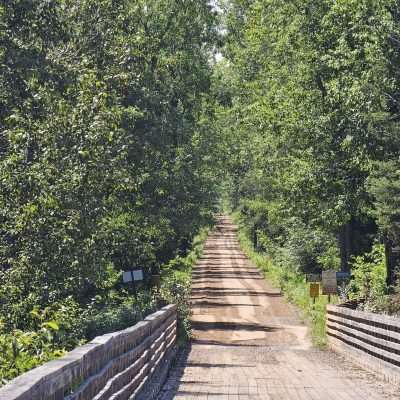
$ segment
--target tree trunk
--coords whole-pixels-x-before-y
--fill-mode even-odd
[[[258,227],[257,224],[254,224],[253,229],[253,246],[256,251],[258,251],[258,244],[257,231]]]
[[[385,253],[386,271],[387,272],[386,281],[387,287],[389,288],[394,285],[395,281],[395,261],[396,261],[392,250],[393,244],[391,240],[386,236],[384,238]]]
[[[341,265],[341,272],[349,272],[350,270],[349,262],[351,257],[353,253],[352,244],[352,220],[341,227],[338,237],[340,251]]]

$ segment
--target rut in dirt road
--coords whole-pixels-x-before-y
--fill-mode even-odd
[[[236,228],[228,217],[219,217],[217,228],[207,239],[202,257],[193,270],[192,303],[193,314],[192,318],[193,334],[192,344],[181,354],[158,400],[187,399],[217,399],[242,400],[247,399],[306,400],[395,399],[400,398],[397,390],[331,352],[318,350],[312,347],[306,326],[302,322],[296,309],[285,301],[277,289],[268,284],[251,262],[240,249],[236,234]]]

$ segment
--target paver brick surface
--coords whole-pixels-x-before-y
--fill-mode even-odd
[[[357,367],[333,352],[319,350],[312,347],[307,328],[302,322],[296,309],[285,301],[279,291],[268,284],[255,267],[240,249],[236,236],[236,228],[227,217],[221,217],[216,231],[209,236],[202,257],[193,270],[192,300],[194,337],[193,341],[180,355],[158,400],[184,399],[189,400],[211,399],[242,400],[357,400],[400,399],[400,389],[380,380],[375,376]]]

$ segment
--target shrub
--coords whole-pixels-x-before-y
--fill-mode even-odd
[[[375,244],[371,252],[354,258],[352,264],[352,274],[353,278],[350,284],[350,297],[355,298],[360,297],[365,298],[367,302],[373,302],[382,297],[387,293],[386,280],[386,274],[385,253],[384,246],[380,244]]]
[[[239,227],[239,239],[242,249],[252,260],[262,272],[267,279],[275,286],[279,288],[288,300],[299,307],[302,311],[305,318],[311,325],[311,333],[312,339],[315,345],[322,347],[326,345],[326,338],[325,327],[327,296],[321,296],[315,305],[309,297],[309,287],[305,280],[304,274],[299,273],[299,269],[295,264],[291,264],[286,261],[290,259],[290,250],[285,247],[276,248],[275,252],[272,256],[264,252],[256,251],[253,246],[249,237],[249,233],[240,217],[238,213],[233,216]],[[331,302],[337,302],[336,296],[332,296]]]
[[[74,327],[74,332],[76,336],[90,340],[97,336],[116,331],[122,330],[135,324],[157,309],[157,303],[153,292],[141,290],[138,293],[136,298],[130,295],[127,295],[118,301],[101,306],[94,304],[84,310],[76,321]]]
[[[45,362],[58,357],[65,353],[65,348],[60,347],[60,324],[56,321],[42,321],[39,329],[35,331],[30,331],[14,330],[10,333],[6,333],[0,334],[0,386],[9,380]]]
[[[169,303],[173,303],[177,305],[178,317],[178,340],[182,343],[186,342],[191,336],[191,327],[190,323],[191,309],[190,305],[191,285],[191,273],[192,267],[201,255],[203,250],[203,246],[208,234],[208,229],[204,228],[200,232],[193,240],[191,250],[186,257],[177,256],[162,268],[162,280],[159,294],[162,301]]]
[[[190,338],[191,334],[190,318],[191,314],[190,302],[191,284],[191,279],[189,274],[183,273],[178,271],[164,278],[160,289],[160,297],[167,303],[172,303],[177,305],[178,321],[178,336],[179,340],[184,342]]]

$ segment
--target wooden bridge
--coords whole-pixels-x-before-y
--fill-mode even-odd
[[[125,330],[100,336],[89,343],[75,349],[62,358],[49,362],[22,375],[0,390],[0,400],[126,400],[130,399],[145,400],[150,400],[156,397],[165,379],[175,352],[177,314],[175,305],[170,305],[149,316],[134,326]]]
[[[272,400],[306,400],[310,399],[349,400],[363,399],[376,400],[400,399],[400,322],[396,318],[367,313],[334,306],[327,306],[327,331],[330,345],[336,352],[318,350],[312,346],[307,327],[302,321],[296,309],[286,302],[279,290],[270,285],[255,266],[242,251],[236,236],[236,228],[228,218],[221,217],[215,231],[209,235],[201,258],[192,271],[192,314],[193,342],[180,352],[176,362],[170,367],[176,352],[176,306],[170,305],[151,315],[131,328],[99,337],[59,359],[52,361],[17,378],[0,390],[0,400],[194,400]],[[354,362],[347,361],[336,353],[342,353]]]

